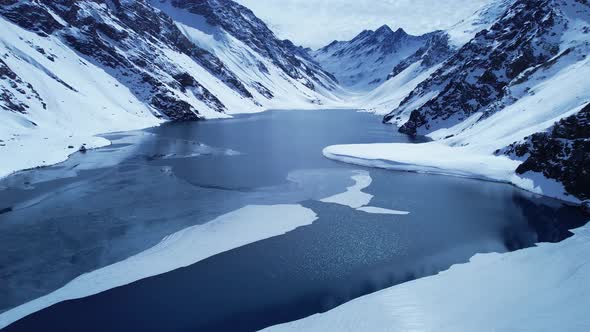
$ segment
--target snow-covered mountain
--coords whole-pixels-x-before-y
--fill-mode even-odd
[[[489,30],[485,30],[463,47],[441,68],[427,80],[419,85],[405,101],[388,118],[405,111],[408,107],[413,109],[409,120],[400,128],[403,132],[411,134],[427,134],[441,128],[447,128],[461,122],[474,114],[479,113],[481,118],[487,117],[522,96],[522,90],[526,89],[526,82],[537,72],[551,66],[562,57],[567,57],[576,45],[561,48],[562,38],[568,29],[568,21],[557,7],[535,1],[515,3]],[[578,48],[576,53],[584,50]]]
[[[0,154],[27,156],[1,165],[0,176],[19,169],[58,162],[72,152],[71,147],[105,145],[106,140],[92,136],[99,133],[141,128],[158,124],[162,119],[187,120],[228,116],[225,114],[259,111],[270,108],[287,107],[315,107],[319,104],[330,104],[337,100],[332,91],[338,88],[333,78],[325,72],[300,48],[287,41],[280,40],[248,9],[229,0],[188,0],[182,1],[138,0],[83,0],[79,1],[3,0],[0,7],[0,97]],[[46,152],[33,153],[39,141],[47,145]]]
[[[418,36],[409,35],[401,28],[394,32],[389,26],[385,25],[374,31],[367,29],[350,41],[336,41],[316,51],[312,52],[312,56],[329,72],[333,74],[343,86],[356,90],[365,91],[374,89],[386,81],[395,66],[427,44],[435,33]]]
[[[451,47],[462,45],[445,60],[418,75],[409,75],[419,64],[409,56],[392,74],[387,82],[370,94],[384,101],[373,109],[379,111],[390,105],[393,109],[383,120],[400,126],[400,131],[412,135],[427,135],[436,142],[411,147],[396,145],[382,148],[383,152],[362,147],[363,153],[354,149],[347,155],[345,147],[329,149],[328,154],[336,158],[349,158],[371,159],[390,160],[396,163],[416,164],[412,167],[426,170],[510,182],[535,192],[571,201],[587,200],[590,195],[588,164],[590,157],[585,110],[590,100],[590,24],[590,3],[582,0],[506,0],[494,2],[469,19],[462,22],[446,33]],[[508,155],[513,160],[494,156]]]
[[[589,3],[581,0],[496,0],[450,29],[416,36],[384,26],[374,31],[365,31],[350,41],[333,43],[317,51],[311,51],[277,38],[271,30],[248,9],[230,0],[83,0],[79,1],[3,0],[0,9],[0,25],[4,32],[0,37],[0,154],[27,156],[23,158],[9,158],[0,167],[0,176],[16,170],[60,161],[80,146],[93,147],[108,143],[94,134],[140,128],[157,124],[165,120],[191,120],[275,108],[304,108],[347,104],[386,115],[384,121],[399,125],[402,132],[413,135],[426,135],[446,146],[467,148],[482,154],[505,154],[521,162],[527,160],[519,170],[523,177],[540,178],[557,180],[559,185],[570,183],[569,192],[585,200],[588,195],[570,187],[572,182],[586,183],[556,174],[582,169],[587,155],[586,138],[564,138],[551,131],[580,121],[559,120],[578,114],[590,101],[590,70],[587,56],[590,52]],[[543,155],[541,146],[560,141],[562,152],[559,157]],[[47,147],[41,152],[36,151],[40,141]],[[345,94],[341,86],[356,93]]]
[[[358,108],[366,109],[378,114],[385,114],[391,111],[391,109],[398,107],[404,98],[419,84],[428,78],[439,66],[443,62],[451,56],[455,50],[451,43],[449,36],[446,32],[438,31],[423,36],[423,45],[406,58],[396,60],[394,67],[391,67],[383,83],[371,91],[363,95],[355,101]]]

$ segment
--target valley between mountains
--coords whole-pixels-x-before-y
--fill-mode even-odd
[[[163,122],[219,118],[271,109],[357,108],[383,115],[385,121],[399,127],[404,134],[429,136],[434,142],[415,147],[392,145],[376,147],[330,147],[325,156],[367,165],[378,159],[383,167],[458,175],[511,183],[530,191],[577,203],[590,199],[588,128],[590,94],[588,90],[589,6],[584,0],[494,1],[450,29],[414,36],[401,29],[394,31],[387,26],[362,32],[351,41],[337,41],[314,51],[280,39],[248,9],[230,0],[70,1],[3,0],[0,10],[2,28],[0,70],[1,111],[0,152],[3,158],[0,173],[5,176],[19,170],[57,163],[83,146],[83,150],[109,144],[96,134],[155,126]],[[414,158],[425,153],[433,158]],[[35,149],[41,143],[44,151]]]
[[[52,326],[85,330],[184,329],[197,326],[213,330],[333,331],[474,331],[484,326],[496,329],[590,331],[586,310],[590,305],[589,228],[583,225],[590,208],[590,1],[586,0],[493,0],[449,28],[418,34],[385,25],[313,50],[282,39],[249,8],[230,0],[0,0],[0,243],[0,327],[22,332]]]

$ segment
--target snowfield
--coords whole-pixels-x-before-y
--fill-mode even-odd
[[[447,331],[451,332],[474,331],[590,331],[590,317],[587,312],[590,307],[590,287],[586,284],[590,277],[590,226],[575,230],[575,236],[560,243],[552,244],[543,243],[536,247],[504,254],[484,254],[473,257],[469,263],[454,266],[438,275],[416,280],[356,299],[324,314],[319,314],[297,321],[269,328],[263,331]]]
[[[188,228],[166,237],[157,245],[145,251],[120,262],[80,276],[61,288],[47,295],[0,314],[0,329],[26,316],[60,302],[90,296],[117,287],[123,286],[142,279],[162,274],[180,268],[185,267],[217,254],[268,238],[281,235],[302,226],[310,225],[317,219],[317,215],[311,210],[298,205],[276,205],[272,206],[248,206],[219,217],[208,223]]]

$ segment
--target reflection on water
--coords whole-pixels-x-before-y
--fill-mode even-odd
[[[0,214],[0,251],[0,308],[8,308],[53,290],[79,274],[117,261],[148,248],[167,235],[189,226],[203,223],[248,204],[301,203],[318,214],[319,218],[314,224],[275,238],[265,240],[212,257],[192,266],[81,300],[60,304],[34,315],[13,327],[17,330],[36,329],[46,326],[102,331],[108,330],[181,329],[248,331],[327,310],[351,299],[401,282],[436,273],[456,263],[465,262],[476,253],[501,252],[532,246],[539,241],[558,241],[569,235],[567,229],[580,225],[583,220],[576,210],[551,200],[538,198],[507,185],[457,178],[370,169],[373,184],[364,191],[374,195],[371,206],[412,212],[406,216],[368,214],[341,205],[322,203],[317,200],[343,191],[352,184],[350,177],[358,167],[334,162],[321,157],[322,148],[332,144],[407,141],[370,114],[347,111],[279,111],[230,120],[168,125],[153,129],[134,145],[121,147],[132,151],[115,164],[78,171],[73,175],[65,171],[75,163],[84,165],[84,157],[45,171],[69,176],[32,184],[30,189],[13,186],[0,192],[1,206],[20,207],[11,212]],[[90,158],[107,158],[112,153],[98,150]],[[23,182],[18,176],[7,181]]]

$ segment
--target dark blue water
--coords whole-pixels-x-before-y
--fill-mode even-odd
[[[0,191],[0,207],[13,209],[0,215],[0,308],[7,309],[57,289],[80,274],[111,264],[148,248],[167,235],[250,204],[300,203],[320,216],[312,225],[208,258],[194,265],[80,300],[61,303],[30,316],[11,326],[8,330],[107,331],[153,330],[250,331],[322,312],[354,298],[398,283],[433,274],[470,258],[473,254],[493,251],[504,252],[532,246],[539,241],[559,241],[571,235],[567,230],[582,224],[585,218],[576,210],[555,201],[534,196],[507,185],[458,178],[368,169],[374,183],[365,190],[375,196],[370,205],[412,212],[407,216],[367,214],[344,206],[317,201],[345,190],[352,183],[350,176],[360,168],[327,160],[320,153],[326,145],[351,143],[404,142],[409,140],[370,114],[347,111],[277,111],[230,120],[166,125],[146,132],[109,137],[118,145],[75,157],[60,166],[21,174],[2,181],[5,190]]]

